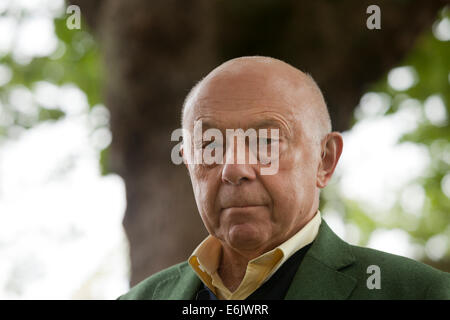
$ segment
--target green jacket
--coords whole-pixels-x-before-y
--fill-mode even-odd
[[[339,238],[329,227],[323,219],[317,237],[305,256],[284,299],[450,299],[450,274],[440,271],[422,263],[403,257],[386,253],[371,249],[350,245]],[[152,275],[135,286],[127,293],[117,299],[152,299],[163,300],[194,299],[201,282],[186,261]],[[368,267],[373,265],[378,266],[379,273]],[[378,288],[373,288],[373,284],[378,284]],[[377,283],[375,276],[379,276]]]

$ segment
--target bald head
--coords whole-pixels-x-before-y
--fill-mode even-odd
[[[331,132],[331,122],[327,107],[320,89],[311,76],[280,60],[268,57],[251,56],[236,58],[228,61],[217,67],[191,89],[184,102],[182,112],[182,127],[188,129],[192,127],[195,119],[196,105],[205,100],[228,99],[233,104],[233,99],[241,101],[246,99],[250,100],[254,97],[255,103],[270,103],[270,101],[264,101],[265,94],[272,97],[276,96],[285,103],[291,106],[295,114],[301,114],[303,119],[307,119],[308,132],[316,141],[320,141],[327,133]]]

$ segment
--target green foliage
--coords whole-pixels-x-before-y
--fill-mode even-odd
[[[27,129],[45,121],[55,121],[65,116],[64,111],[57,107],[50,109],[34,101],[36,117],[26,117],[26,121],[23,121],[24,117],[21,113],[8,103],[9,95],[13,88],[23,87],[32,92],[36,82],[45,81],[60,86],[67,84],[73,84],[82,90],[86,95],[90,108],[102,102],[102,77],[103,73],[98,44],[83,23],[80,30],[67,28],[65,15],[54,18],[54,26],[55,34],[58,39],[58,45],[56,50],[48,56],[34,58],[28,63],[22,64],[17,62],[9,53],[0,58],[0,63],[9,67],[12,72],[11,80],[0,88],[0,110],[5,118],[8,117],[9,121],[0,121],[0,138],[12,138],[9,129],[13,127]],[[106,161],[101,161],[103,174],[108,173]],[[26,15],[22,14],[20,19],[27,19]]]
[[[361,205],[343,197],[337,207],[342,208],[341,213],[347,222],[355,223],[361,231],[362,236],[358,244],[365,245],[370,233],[377,228],[398,228],[408,231],[413,241],[422,247],[429,239],[438,234],[444,234],[447,238],[447,253],[438,263],[450,272],[450,200],[444,193],[441,183],[445,175],[450,173],[450,129],[448,117],[450,113],[449,107],[450,103],[450,48],[449,41],[441,41],[435,38],[431,28],[418,38],[415,47],[399,66],[413,66],[418,78],[417,83],[405,91],[399,92],[390,87],[388,81],[388,73],[377,83],[373,85],[370,91],[386,94],[391,98],[391,105],[385,114],[393,114],[399,111],[400,104],[407,99],[415,99],[420,102],[423,117],[416,130],[404,135],[397,143],[412,142],[426,147],[430,157],[430,165],[425,175],[410,183],[422,186],[425,191],[425,202],[420,217],[413,217],[409,214],[405,213],[400,204],[400,194],[396,195],[397,201],[388,214],[389,219],[381,222],[370,218],[374,214],[368,214],[368,208],[361,208]],[[426,116],[424,105],[428,98],[433,95],[439,96],[445,104],[447,115],[447,122],[440,124],[432,123]],[[448,8],[441,11],[438,19],[449,18],[450,12]],[[325,190],[323,197],[324,202],[329,201],[329,194],[336,190]],[[354,123],[358,122],[355,118]]]

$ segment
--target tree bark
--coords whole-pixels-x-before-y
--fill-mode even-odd
[[[432,24],[439,9],[446,3],[442,0],[426,1],[358,1],[237,0],[190,0],[126,0],[71,0],[73,4],[79,5],[83,16],[94,31],[101,45],[107,77],[105,95],[106,104],[110,111],[113,140],[110,151],[110,170],[119,173],[126,183],[127,207],[123,224],[130,243],[131,273],[130,285],[134,285],[148,276],[170,265],[185,260],[199,242],[207,235],[199,217],[188,175],[185,167],[172,165],[170,156],[172,147],[177,143],[170,141],[171,132],[180,126],[180,112],[183,99],[191,87],[217,65],[231,58],[246,55],[267,55],[281,59],[311,74],[322,89],[326,98],[335,130],[343,131],[350,127],[353,112],[362,93],[372,84],[398,63],[412,47],[417,36]],[[381,30],[368,30],[366,26],[366,9],[372,3],[381,7]]]

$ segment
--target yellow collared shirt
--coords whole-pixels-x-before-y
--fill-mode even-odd
[[[205,285],[221,300],[242,300],[246,298],[254,292],[276,272],[286,260],[299,250],[313,241],[317,235],[321,221],[320,211],[317,211],[316,215],[299,231],[289,239],[272,250],[265,253],[249,261],[243,280],[235,291],[231,292],[223,283],[217,271],[219,266],[222,248],[220,240],[210,235],[194,250],[188,261],[190,265]]]

